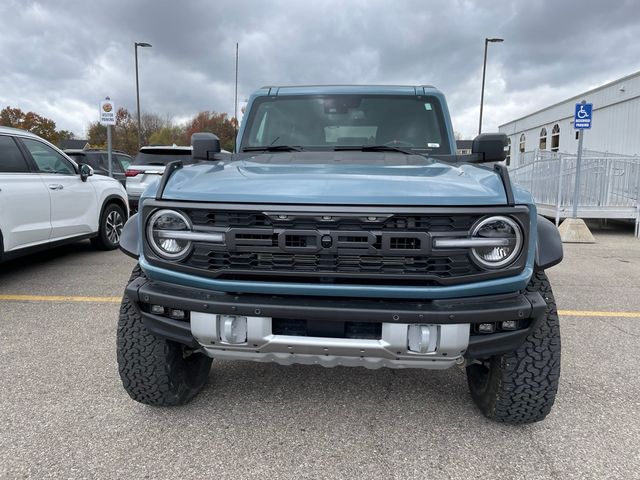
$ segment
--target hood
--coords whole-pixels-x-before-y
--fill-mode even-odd
[[[173,174],[164,191],[163,199],[211,202],[307,204],[377,205],[505,205],[506,197],[502,181],[491,167],[475,165],[453,165],[415,155],[407,155],[395,153],[345,152],[291,152],[293,153],[262,154],[235,160],[215,163],[202,163],[186,166]]]

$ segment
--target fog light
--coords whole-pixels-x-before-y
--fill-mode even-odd
[[[162,315],[165,313],[165,309],[163,306],[159,305],[151,305],[150,309],[151,313],[155,314]]]
[[[178,320],[184,320],[185,318],[185,313],[183,310],[177,309],[170,309],[168,315],[172,318]]]
[[[424,354],[429,352],[433,352],[436,350],[437,340],[437,326],[433,325],[409,325],[408,329],[407,338],[408,350],[412,352]]]
[[[481,333],[493,333],[495,330],[495,325],[492,323],[480,323],[482,324],[478,324],[478,332]]]
[[[239,344],[246,343],[247,339],[247,318],[243,316],[225,315],[220,315],[219,320],[219,325],[220,339],[222,343],[233,344]]]
[[[518,327],[518,321],[516,320],[507,320],[509,321],[505,321],[501,322],[501,329],[504,330],[516,330]]]

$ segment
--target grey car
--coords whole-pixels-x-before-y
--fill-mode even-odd
[[[86,164],[92,167],[95,174],[109,176],[108,153],[105,149],[86,149],[82,150],[74,149],[68,149],[63,151],[79,164]],[[112,176],[126,187],[126,181],[125,172],[129,166],[133,161],[132,157],[122,152],[114,151],[112,154]]]

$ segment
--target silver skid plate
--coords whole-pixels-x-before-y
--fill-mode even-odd
[[[246,317],[247,333],[247,341],[241,344],[227,344],[221,342],[219,315],[191,312],[191,330],[194,337],[203,348],[206,354],[214,358],[271,362],[287,365],[296,363],[305,364],[316,364],[328,367],[339,366],[362,366],[373,369],[382,367],[405,368],[443,369],[451,367],[461,359],[468,346],[470,329],[469,324],[436,325],[430,326],[436,334],[435,350],[425,353],[415,353],[408,350],[408,324],[392,323],[383,323],[381,339],[374,340],[370,339],[334,338],[280,335],[272,334],[271,317]]]

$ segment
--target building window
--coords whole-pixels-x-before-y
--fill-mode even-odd
[[[522,153],[526,152],[525,151],[525,135],[523,132],[520,137],[519,144],[519,151]]]
[[[555,124],[552,129],[551,142],[551,151],[556,152],[559,150],[559,141],[560,129],[558,124]]]
[[[547,132],[546,128],[543,127],[540,132],[539,149],[542,150],[546,150],[547,146]]]
[[[508,139],[507,146],[506,163],[508,165],[510,165],[511,155],[511,138],[509,137]]]

